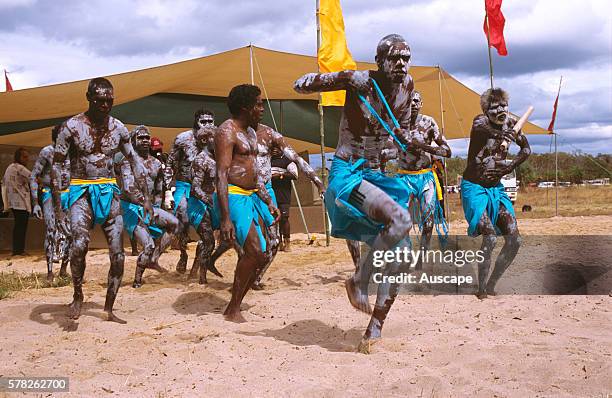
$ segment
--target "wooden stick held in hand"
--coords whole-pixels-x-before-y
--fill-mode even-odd
[[[534,111],[534,107],[533,106],[529,106],[527,110],[516,123],[513,128],[514,134],[518,134],[533,112]],[[510,141],[506,140],[505,140],[501,143],[502,148],[506,148],[510,145]]]

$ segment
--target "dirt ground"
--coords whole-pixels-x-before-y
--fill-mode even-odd
[[[125,277],[115,306],[116,314],[129,322],[124,326],[102,320],[108,258],[105,249],[89,252],[85,288],[86,303],[81,318],[76,322],[66,318],[67,304],[71,301],[72,287],[33,289],[17,292],[0,302],[0,376],[69,376],[71,396],[135,396],[152,397],[205,396],[256,397],[260,396],[365,397],[440,397],[459,396],[482,397],[604,397],[612,392],[611,295],[502,295],[482,301],[471,295],[400,295],[386,321],[382,339],[368,356],[354,352],[370,317],[351,308],[342,283],[354,270],[343,241],[334,239],[328,248],[320,236],[315,245],[306,245],[306,235],[295,235],[292,253],[281,252],[267,275],[266,290],[248,293],[242,306],[247,323],[237,324],[225,321],[221,314],[228,301],[236,255],[225,254],[218,267],[226,276],[222,279],[209,275],[209,285],[194,284],[173,271],[166,274],[146,271],[144,286],[138,290],[131,287],[136,257],[126,257]],[[564,235],[612,235],[612,216],[582,217],[520,220],[519,227],[523,235],[551,234]],[[44,272],[45,266],[41,252],[26,258],[0,258],[1,272]],[[537,262],[555,254],[545,251],[523,252],[512,265],[518,268],[521,256]],[[179,253],[171,251],[160,258],[162,266],[173,270]],[[450,231],[464,235],[466,224],[454,222]],[[190,244],[190,260],[196,248]]]

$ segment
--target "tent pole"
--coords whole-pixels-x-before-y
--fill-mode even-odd
[[[321,162],[322,181],[324,186],[327,186],[327,175],[325,151],[324,119],[322,100],[322,96],[319,92],[319,101],[318,105],[320,129]],[[324,200],[321,201],[326,241],[326,246],[330,246],[330,237],[327,213],[326,212]],[[319,0],[316,0],[316,13],[317,35],[317,58],[319,52],[321,40],[321,33],[319,17],[320,8],[320,4]],[[321,72],[318,66],[318,72]]]
[[[250,74],[251,84],[254,85],[254,80],[253,61],[253,52],[252,43],[250,43],[249,46],[249,52],[250,70]]]
[[[442,95],[441,66],[437,65],[438,72],[439,88],[440,107],[441,117],[441,131],[443,137],[445,133],[445,128],[444,109]],[[446,209],[446,217],[450,226],[451,216],[450,201],[444,199],[444,205]],[[444,185],[443,190],[445,190],[448,185],[448,176],[446,164],[446,158],[443,158],[444,170]],[[446,192],[443,192],[443,198],[446,198]]]

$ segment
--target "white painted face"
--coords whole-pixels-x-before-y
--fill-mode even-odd
[[[502,125],[506,120],[508,116],[508,102],[502,99],[497,99],[493,98],[489,106],[486,113],[491,123],[498,125]]]
[[[391,44],[388,52],[383,61],[383,71],[391,81],[398,83],[402,82],[408,73],[410,65],[411,54],[409,49],[407,43],[400,41],[396,41]]]
[[[113,106],[114,98],[114,93],[112,88],[100,85],[96,86],[93,93],[87,93],[87,98],[90,104],[91,111],[97,115],[104,116],[108,115]]]
[[[139,152],[149,151],[151,143],[151,137],[149,132],[145,129],[140,129],[136,131],[134,143],[134,148]]]
[[[214,118],[212,115],[206,114],[202,114],[204,115],[199,116],[198,122],[197,122],[200,129],[203,129],[209,127],[214,127]]]
[[[414,115],[419,113],[421,109],[423,104],[422,99],[420,93],[415,91],[413,94],[411,104],[411,113]]]

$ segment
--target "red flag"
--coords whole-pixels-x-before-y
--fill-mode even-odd
[[[5,78],[5,82],[6,88],[5,90],[6,92],[13,91],[13,89],[11,84],[8,78],[6,70],[4,70]]]
[[[556,99],[554,103],[552,118],[547,130],[549,131],[549,134],[553,134],[554,125],[555,123],[557,110],[558,102],[560,91],[562,81],[562,77],[561,76],[558,93]]]
[[[505,19],[501,10],[502,0],[485,0],[486,15],[483,28],[486,36],[488,37],[489,46],[496,48],[499,55],[506,56],[507,52],[505,41],[503,34],[505,23]],[[488,27],[487,24],[487,18],[488,20]]]
[[[553,132],[556,116],[558,101],[559,94],[556,99],[554,104],[552,118],[547,130],[548,130],[551,135]]]

